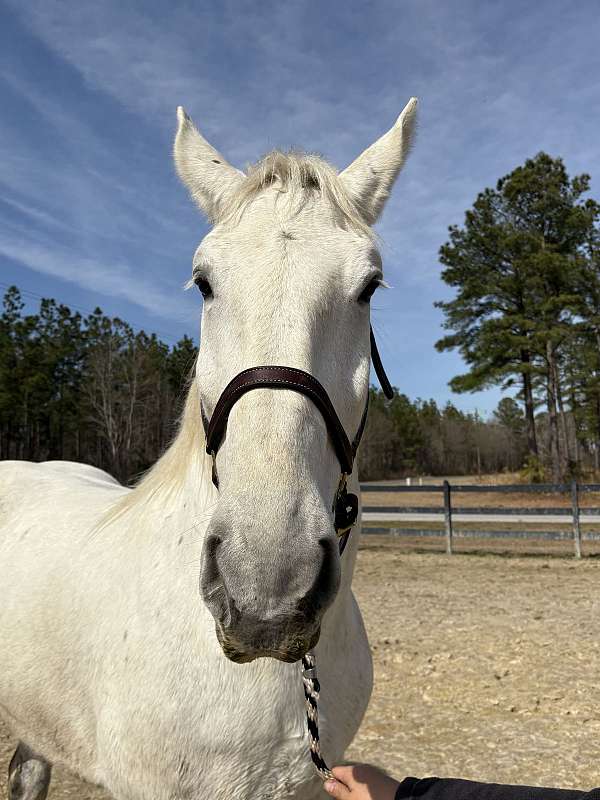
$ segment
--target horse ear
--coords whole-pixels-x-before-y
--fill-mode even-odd
[[[178,127],[174,145],[174,158],[177,171],[179,176],[188,189],[192,197],[211,222],[218,220],[227,201],[238,189],[245,178],[244,174],[230,165],[204,138],[195,127],[192,121],[180,105],[177,109]]]
[[[353,201],[369,225],[374,224],[379,216],[408,154],[415,135],[417,99],[412,97],[398,118],[393,128],[368,148],[340,174],[340,178]]]

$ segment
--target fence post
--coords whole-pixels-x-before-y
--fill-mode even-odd
[[[578,485],[576,480],[573,480],[571,486],[572,511],[573,519],[574,554],[576,558],[581,558],[582,554],[581,547],[581,539],[580,516],[578,497]]]
[[[451,495],[451,488],[448,481],[444,480],[443,484],[444,500],[444,511],[446,540],[446,554],[452,554],[452,541],[453,537],[452,522]]]

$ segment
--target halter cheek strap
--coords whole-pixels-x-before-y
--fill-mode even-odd
[[[209,421],[202,410],[202,419],[206,436],[206,451],[212,458],[213,466],[212,481],[218,489],[218,477],[216,467],[216,455],[224,437],[230,412],[237,401],[250,390],[262,388],[283,389],[295,391],[309,397],[322,414],[341,468],[341,476],[333,503],[334,525],[340,540],[340,554],[345,547],[349,533],[358,515],[358,498],[346,490],[347,478],[352,472],[354,459],[365,428],[368,411],[368,396],[357,433],[351,443],[328,395],[321,383],[309,373],[293,367],[267,365],[248,368],[236,375],[224,389]],[[370,341],[372,362],[385,395],[390,400],[393,396],[393,390],[382,365],[372,329],[370,327]]]

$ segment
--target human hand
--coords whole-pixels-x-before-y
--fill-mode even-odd
[[[400,783],[379,770],[369,765],[360,764],[351,766],[334,767],[332,771],[336,779],[326,781],[324,785],[325,790],[333,797],[339,800],[394,800],[395,794]]]

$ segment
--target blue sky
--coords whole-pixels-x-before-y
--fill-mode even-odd
[[[15,282],[34,306],[38,294],[87,311],[99,304],[106,313],[120,316],[172,343],[186,333],[198,338],[199,295],[183,291],[196,245],[208,229],[175,177],[171,157],[176,105],[184,105],[206,137],[235,165],[242,168],[273,147],[299,146],[320,153],[341,169],[391,125],[411,94],[421,98],[418,141],[378,226],[387,278],[394,291],[379,293],[374,303],[374,324],[391,381],[412,398],[452,399],[462,409],[490,411],[501,397],[499,391],[453,396],[446,382],[464,367],[458,354],[437,354],[432,345],[441,335],[441,315],[432,302],[450,297],[439,276],[437,253],[451,223],[460,223],[479,191],[540,150],[564,157],[569,173],[590,172],[593,195],[600,197],[600,7],[597,2],[462,2],[415,0],[244,2],[138,2],[31,0],[0,3],[0,148],[0,288]]]

